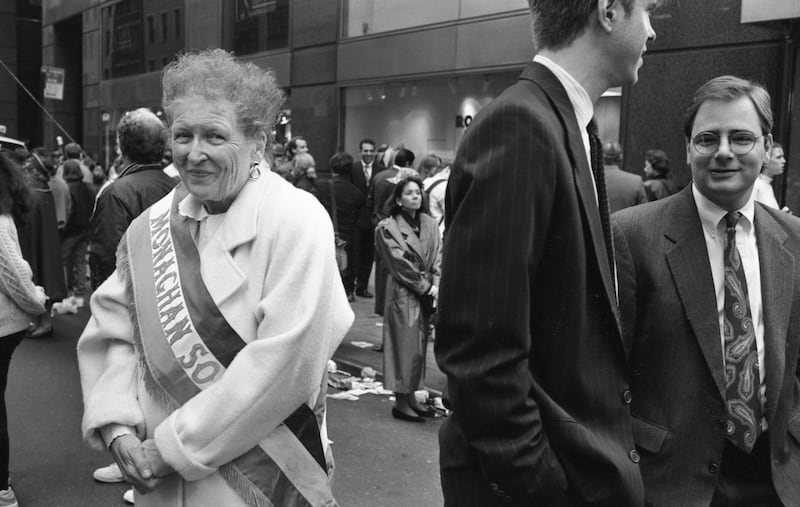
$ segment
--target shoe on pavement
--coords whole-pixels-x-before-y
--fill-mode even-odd
[[[96,481],[106,483],[115,483],[122,482],[124,479],[119,467],[115,462],[110,465],[96,469],[93,473],[93,477]]]
[[[132,487],[124,492],[122,497],[125,502],[129,504],[134,504],[134,491]]]
[[[363,289],[361,290],[356,290],[356,295],[363,298],[372,298],[375,296],[367,289]]]
[[[10,486],[4,490],[0,490],[0,507],[19,507],[19,504],[12,488]]]

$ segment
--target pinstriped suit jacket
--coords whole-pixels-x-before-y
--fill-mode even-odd
[[[616,302],[590,171],[572,105],[556,77],[546,67],[532,62],[516,83],[478,114],[461,141],[446,193],[447,224],[440,295],[440,309],[435,350],[438,363],[447,375],[454,415],[443,424],[440,435],[442,471],[473,470],[482,474],[491,490],[521,505],[560,505],[566,498],[588,505],[639,506],[642,502],[642,484],[634,450],[627,396],[627,363],[620,332]]]
[[[647,505],[707,506],[711,503],[726,438],[724,368],[716,299],[705,240],[690,184],[680,194],[616,213],[613,220],[620,298],[627,348],[631,350],[633,433],[640,452]],[[800,219],[756,203],[754,223],[759,259],[763,307],[768,430],[772,463],[772,481],[785,506],[800,506],[800,383],[796,376],[800,340]]]

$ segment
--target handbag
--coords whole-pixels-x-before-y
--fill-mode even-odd
[[[339,235],[338,229],[337,210],[334,185],[336,176],[332,175],[330,182],[331,202],[331,215],[333,222],[335,237],[335,257],[338,269],[342,272],[347,269],[348,263],[348,257],[345,248],[347,241],[343,240]]]

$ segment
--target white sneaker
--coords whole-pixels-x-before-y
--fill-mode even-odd
[[[130,504],[134,504],[134,490],[135,489],[131,488],[124,492],[122,497],[125,502]]]
[[[11,487],[9,485],[8,488],[4,490],[0,490],[0,507],[19,507],[19,504],[15,495]]]
[[[115,463],[96,469],[93,473],[93,477],[96,481],[106,483],[116,483],[124,481],[123,476],[117,464]]]
[[[83,308],[84,306],[84,298],[81,296],[73,296],[72,298],[72,302],[75,307],[79,309]]]

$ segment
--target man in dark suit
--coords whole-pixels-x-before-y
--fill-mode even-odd
[[[647,505],[735,507],[800,505],[800,387],[796,374],[800,336],[800,220],[754,201],[751,191],[762,166],[770,159],[772,116],[769,95],[759,84],[725,75],[705,83],[696,93],[684,119],[688,161],[694,182],[676,195],[615,214],[614,236],[617,259],[620,303],[626,347],[631,353],[633,432],[640,453]]]
[[[355,284],[355,294],[361,297],[368,298],[374,297],[368,288],[369,280],[375,253],[374,242],[374,226],[370,218],[370,211],[365,204],[374,177],[379,172],[375,163],[376,153],[376,142],[371,139],[363,139],[359,144],[360,160],[354,164],[352,171],[352,182],[360,190],[364,197],[364,204],[361,209],[356,226],[354,250],[356,256],[353,260],[354,264]]]
[[[627,364],[619,327],[600,142],[592,120],[594,103],[607,88],[635,82],[647,42],[655,36],[648,17],[655,0],[529,0],[538,54],[517,82],[478,114],[460,143],[447,188],[445,240],[438,329],[435,350],[438,363],[447,376],[453,414],[442,426],[440,434],[440,467],[445,506],[498,505],[587,505],[640,506],[644,495],[630,423]]]
[[[604,167],[609,207],[609,212],[613,213],[622,209],[647,202],[647,197],[645,191],[642,177],[625,171],[621,169],[622,159],[622,152],[620,144],[616,142],[604,142],[602,146]]]
[[[346,242],[345,249],[348,259],[347,266],[341,273],[343,283],[349,302],[356,301],[353,293],[356,286],[356,273],[358,266],[356,259],[358,259],[357,246],[357,228],[366,200],[364,194],[350,181],[354,170],[353,157],[343,152],[338,152],[331,157],[329,161],[332,177],[318,182],[318,198],[333,219],[335,212],[336,220],[335,225],[338,236]]]

